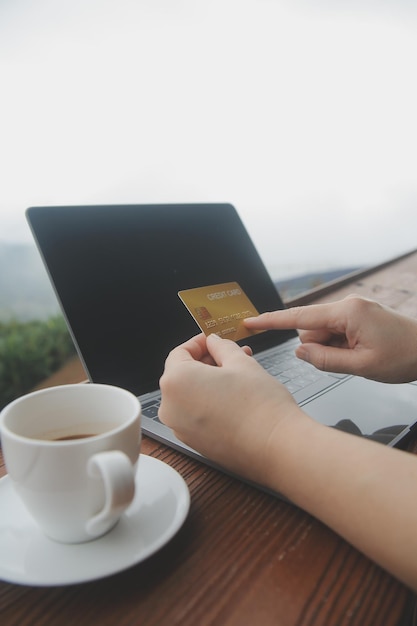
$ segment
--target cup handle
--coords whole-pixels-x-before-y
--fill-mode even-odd
[[[108,531],[116,522],[122,513],[129,505],[133,499],[135,491],[134,469],[130,460],[125,453],[115,450],[97,453],[89,459],[87,467],[88,474],[92,477],[97,478],[101,477],[104,485],[105,498],[105,502],[102,510],[88,521],[86,525],[86,532],[93,537],[97,537]]]

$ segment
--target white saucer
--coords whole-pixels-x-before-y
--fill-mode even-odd
[[[10,478],[6,476],[0,480],[0,579],[8,582],[38,586],[55,586],[85,582],[114,574],[142,561],[154,553],[170,540],[182,525],[188,513],[190,501],[188,487],[180,475],[168,465],[152,457],[140,455],[136,478],[137,491],[134,500],[113,529],[103,537],[86,543],[69,545],[57,543],[44,536],[15,493]]]

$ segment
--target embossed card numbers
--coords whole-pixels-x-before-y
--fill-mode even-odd
[[[253,335],[257,333],[246,329],[242,322],[245,318],[260,315],[255,307],[243,291],[237,282],[231,282],[179,291],[178,295],[204,334],[209,335],[214,332],[221,337],[236,341]]]

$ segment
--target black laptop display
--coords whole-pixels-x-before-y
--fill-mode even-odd
[[[149,205],[34,207],[27,210],[27,218],[81,358],[91,381],[117,385],[128,389],[140,397],[143,408],[143,431],[193,455],[199,456],[176,439],[171,431],[158,421],[159,379],[163,371],[165,358],[171,349],[201,331],[178,296],[179,291],[232,282],[237,282],[259,312],[283,308],[283,303],[236,210],[229,204]],[[417,385],[385,385],[357,378],[323,375],[293,356],[299,338],[295,331],[268,331],[238,342],[248,343],[263,366],[287,384],[299,404],[318,421],[378,439],[393,446],[401,441],[417,420]],[[286,364],[290,358],[299,363],[286,365],[287,371],[281,374],[276,363],[284,354]],[[295,379],[295,364],[311,369]],[[280,238],[286,236],[276,226],[277,262]],[[299,380],[307,381],[305,387],[299,388]]]

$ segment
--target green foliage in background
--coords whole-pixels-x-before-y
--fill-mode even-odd
[[[15,320],[0,323],[0,410],[12,400],[27,392],[58,369],[76,352],[64,320],[61,316],[56,316],[44,321],[22,322]]]

